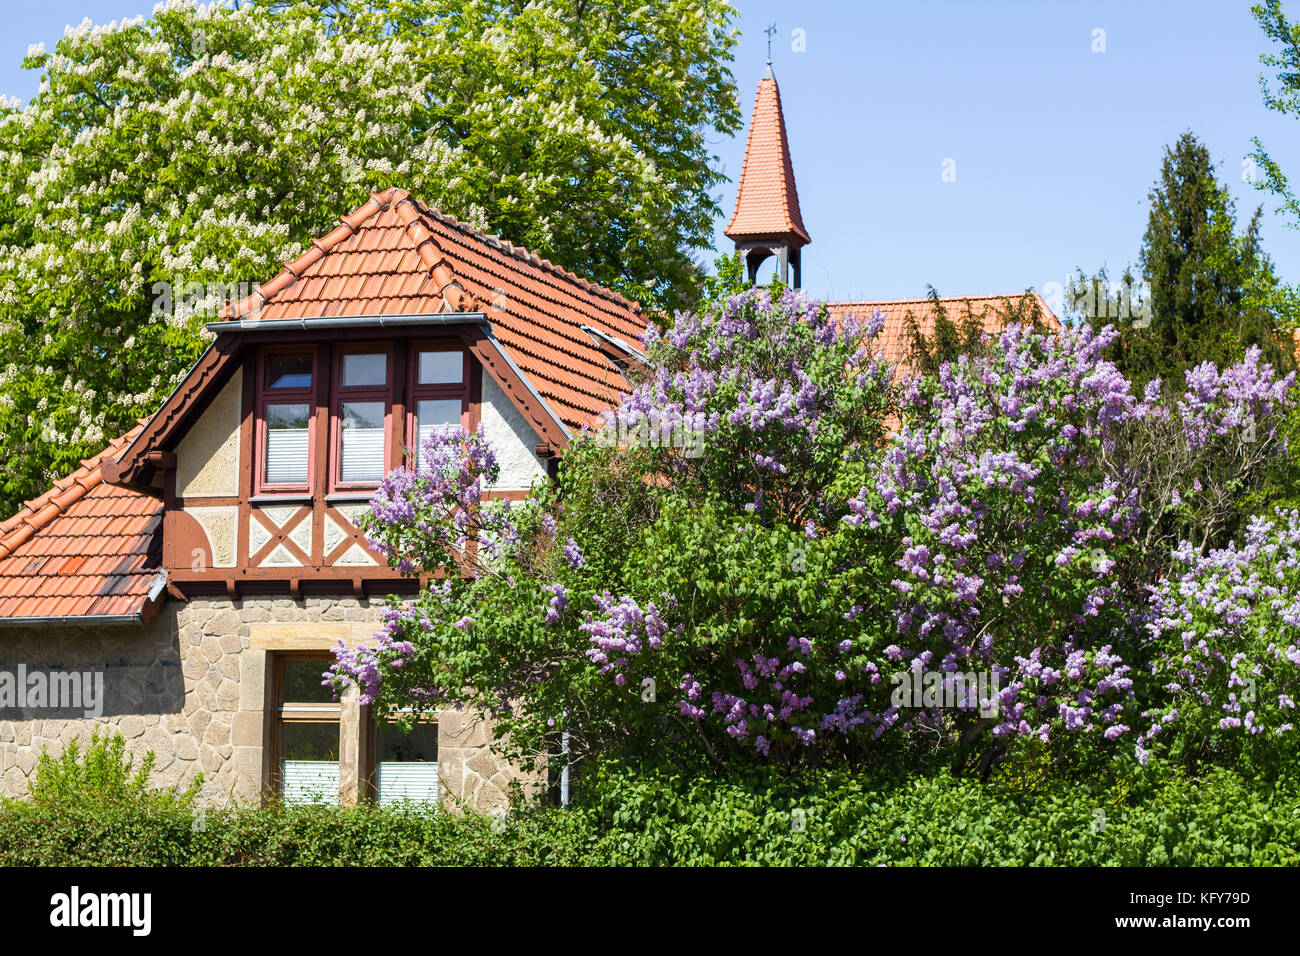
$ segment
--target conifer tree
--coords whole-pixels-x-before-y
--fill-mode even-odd
[[[1260,231],[1262,210],[1256,210],[1243,232],[1237,233],[1234,203],[1226,187],[1216,177],[1208,148],[1187,131],[1165,153],[1159,178],[1149,194],[1151,206],[1138,264],[1150,290],[1141,312],[1116,320],[1105,312],[1088,316],[1093,325],[1117,324],[1122,332],[1110,355],[1128,378],[1140,385],[1158,377],[1181,391],[1184,371],[1208,360],[1222,367],[1242,357],[1249,346],[1260,346],[1264,360],[1283,370],[1294,368],[1284,296],[1270,260],[1261,248]]]

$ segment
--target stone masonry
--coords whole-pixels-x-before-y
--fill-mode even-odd
[[[103,716],[88,718],[80,711],[0,710],[0,794],[17,797],[25,795],[42,747],[56,756],[73,737],[87,742],[93,726],[121,732],[137,760],[152,749],[156,757],[154,784],[187,786],[200,771],[205,776],[201,800],[211,805],[259,800],[271,778],[269,745],[273,716],[270,657],[278,651],[329,649],[341,639],[350,646],[368,641],[378,625],[384,601],[322,596],[293,600],[286,597],[208,598],[168,602],[155,620],[146,626],[17,628],[0,630],[0,671],[15,672],[21,663],[30,671],[103,671]],[[439,716],[439,791],[446,805],[484,811],[502,805],[517,770],[488,750],[488,726],[483,716],[447,711]],[[354,700],[344,699],[341,723],[341,798],[346,804],[358,798],[363,715]],[[536,792],[539,780],[522,780]]]

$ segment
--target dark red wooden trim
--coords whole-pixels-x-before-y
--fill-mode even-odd
[[[340,527],[347,536],[326,556],[325,566],[336,567],[336,562],[355,544],[359,545],[370,554],[369,549],[363,532],[335,507],[328,507],[327,513]],[[382,563],[378,566],[389,567]]]
[[[317,428],[313,443],[315,457],[312,465],[313,473],[314,487],[322,491],[313,497],[312,507],[313,515],[313,565],[319,564],[315,559],[316,552],[321,549],[316,533],[318,529],[323,530],[323,498],[328,479],[330,437],[328,424],[329,420],[329,394],[323,390],[317,394],[314,416]],[[318,365],[322,368],[330,368],[333,354],[333,345],[328,342],[322,342],[318,349]]]
[[[306,567],[312,565],[312,559],[289,536],[304,519],[310,518],[313,511],[312,506],[301,506],[282,527],[277,528],[261,509],[253,508],[252,514],[261,526],[270,534],[270,538],[257,553],[250,558],[250,566],[257,568],[276,547],[281,545]]]
[[[486,373],[492,375],[515,407],[530,425],[538,436],[557,450],[562,450],[568,446],[569,439],[563,428],[547,407],[542,404],[514,367],[480,326],[460,326],[460,332],[468,348],[478,359]]]
[[[481,423],[483,368],[479,361],[475,360],[467,349],[466,354],[466,364],[468,369],[467,390],[466,398],[467,408],[466,412],[468,421],[466,427],[471,433],[477,431]]]
[[[203,573],[180,569],[175,572],[174,583],[181,586],[203,583],[238,583],[254,581],[278,583],[288,587],[290,580],[297,579],[301,584],[312,582],[335,582],[350,586],[353,579],[359,576],[365,581],[380,581],[388,583],[409,578],[384,563],[359,569],[355,566],[314,568],[310,566],[265,568],[219,569],[214,573]]]
[[[241,499],[236,494],[227,496],[200,496],[176,497],[167,506],[180,508],[197,507],[211,507],[236,506]]]
[[[484,492],[483,498],[488,499],[501,499],[515,501],[519,501],[526,500],[530,495],[529,490],[492,490]]]
[[[409,380],[408,371],[408,363],[411,350],[406,341],[396,341],[393,346],[394,350],[392,358],[392,391],[393,399],[390,410],[391,435],[388,452],[387,467],[390,472],[404,464],[407,427],[408,395],[407,390]]]
[[[240,497],[237,524],[237,552],[235,559],[235,568],[247,568],[250,546],[251,499],[253,491],[257,455],[255,445],[256,391],[256,361],[247,360],[244,368],[243,411],[240,435],[240,474],[239,485]]]
[[[101,464],[101,473],[107,483],[126,486],[158,498],[160,490],[153,485],[154,471],[161,465],[166,468],[166,460],[150,462],[150,453],[164,451],[162,446],[174,431],[195,409],[195,399],[214,382],[223,381],[236,364],[236,355],[241,344],[240,336],[217,340],[200,358],[162,407],[155,413],[135,440],[117,459],[106,459]]]

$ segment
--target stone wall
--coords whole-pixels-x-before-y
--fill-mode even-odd
[[[188,602],[169,601],[154,622],[142,627],[0,629],[0,671],[103,672],[102,715],[88,718],[79,710],[0,710],[0,794],[24,796],[43,746],[56,756],[73,737],[86,742],[94,725],[119,730],[135,756],[155,752],[155,784],[187,786],[200,771],[204,774],[203,801],[213,805],[257,800],[272,779],[270,761],[272,655],[279,651],[330,649],[341,639],[349,645],[368,641],[377,627],[383,603],[346,597],[308,597],[298,602],[287,598],[253,597],[233,602],[223,598],[197,598]],[[516,770],[486,749],[487,725],[482,717],[448,711],[439,718],[439,790],[448,804],[486,811],[501,804]],[[353,699],[343,701],[341,727],[341,800],[351,803],[363,790],[360,768],[363,713]]]

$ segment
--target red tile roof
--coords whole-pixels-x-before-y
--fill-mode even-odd
[[[906,364],[911,346],[906,317],[909,312],[913,315],[921,332],[928,337],[934,331],[935,305],[930,298],[850,302],[826,302],[830,313],[837,320],[849,315],[856,315],[860,321],[867,321],[878,310],[884,313],[884,325],[877,341],[886,359],[892,362]],[[992,295],[969,297],[940,297],[948,319],[959,326],[970,314],[978,319],[985,332],[996,333],[1002,330],[1003,324],[999,313],[1007,304],[1013,304],[1026,293],[1008,295]],[[1060,329],[1060,322],[1037,292],[1028,293],[1042,310],[1044,320],[1051,329]]]
[[[104,483],[100,463],[122,451],[142,430],[143,422],[72,473],[0,525],[0,619],[143,614],[161,564],[162,502],[145,494]]]
[[[762,236],[786,236],[802,245],[811,241],[802,221],[778,86],[769,66],[767,73],[760,82],[755,101],[733,216],[725,230],[726,235],[736,241]]]
[[[599,413],[619,401],[628,384],[581,326],[587,326],[636,346],[646,326],[638,305],[507,242],[426,207],[403,190],[394,188],[373,196],[329,234],[312,242],[310,249],[248,299],[229,307],[224,317],[272,319],[358,315],[398,315],[484,311],[501,346],[563,424],[573,432],[593,423]]]
[[[586,328],[635,345],[646,325],[637,305],[504,241],[427,208],[400,189],[390,189],[367,202],[250,298],[228,308],[224,318],[284,319],[352,315],[400,315],[484,311],[501,346],[565,425],[574,431],[592,423],[598,413],[618,401],[628,384]],[[161,563],[162,502],[150,495],[106,482],[103,467],[123,454],[144,430],[144,422],[0,525],[0,619],[145,614]],[[886,312],[883,346],[888,358],[903,361],[907,351],[904,317],[910,309],[927,332],[933,327],[933,305],[928,299],[829,304],[833,314]],[[943,299],[954,321],[973,308],[989,330],[997,326],[991,307],[1009,298]],[[774,81],[763,81],[773,99],[779,144],[785,144]],[[791,174],[788,180],[792,224],[801,230]],[[760,106],[768,93],[760,86]],[[751,130],[751,150],[759,134]]]

